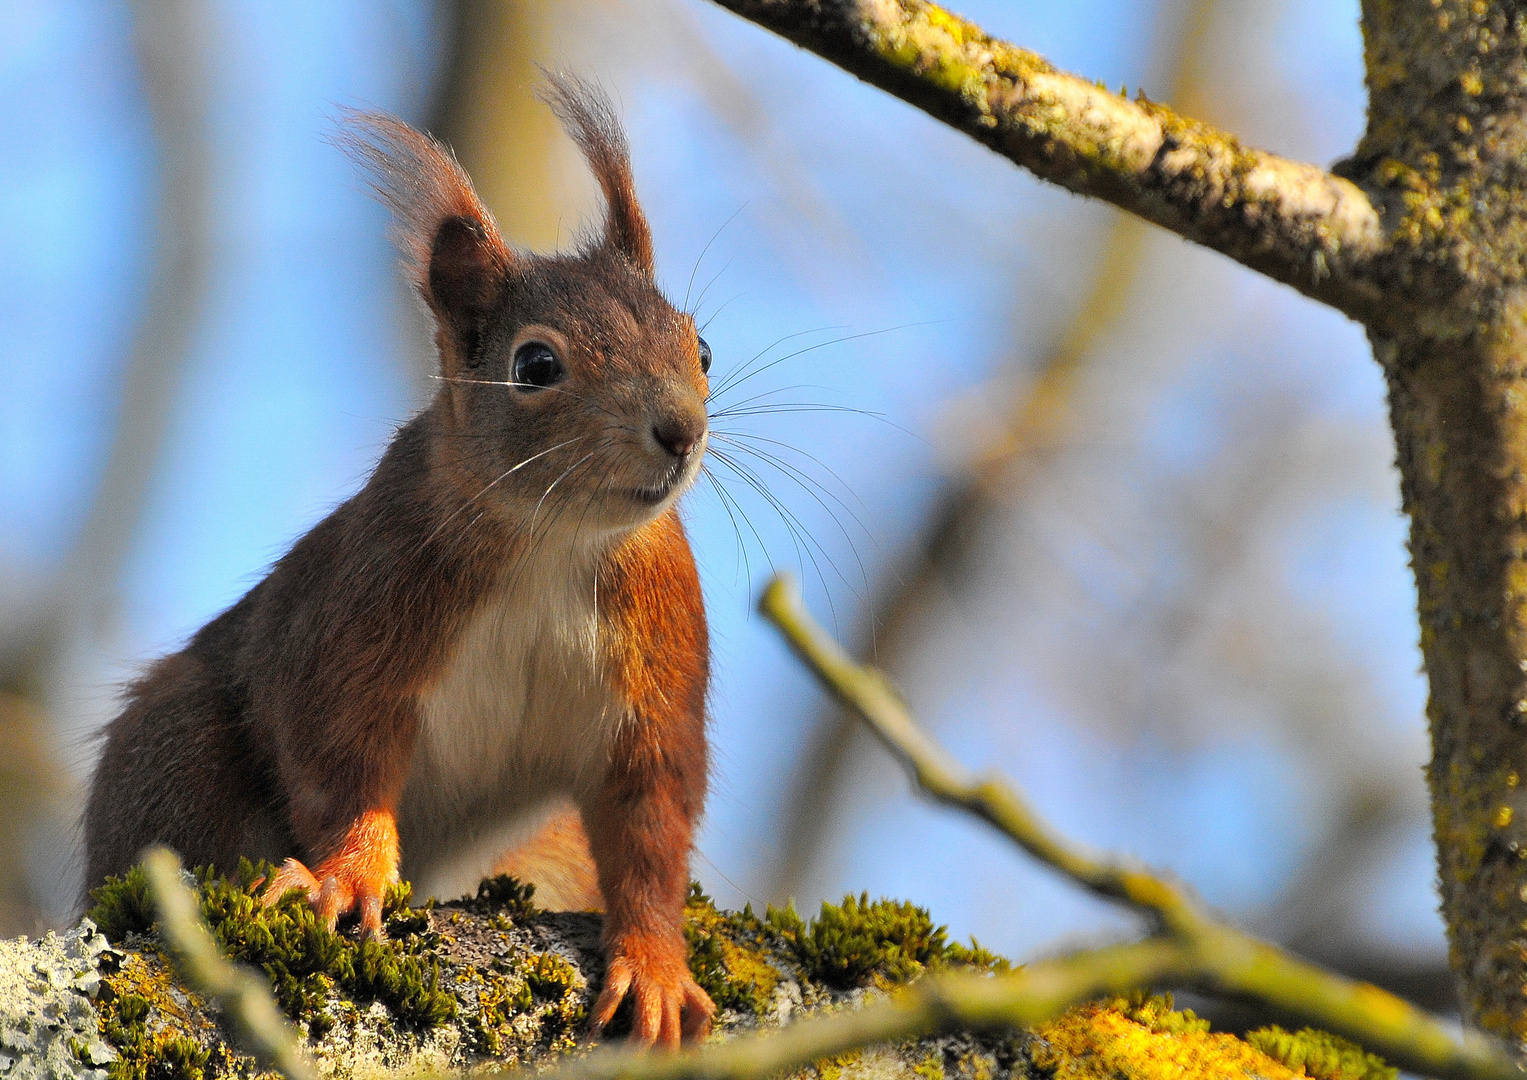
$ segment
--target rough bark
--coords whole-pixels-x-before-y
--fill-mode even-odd
[[[1387,375],[1405,511],[1411,516],[1411,558],[1418,588],[1422,648],[1432,691],[1428,708],[1434,750],[1429,770],[1444,911],[1468,1017],[1519,1044],[1527,1037],[1527,809],[1519,783],[1527,768],[1527,407],[1522,378],[1527,361],[1523,276],[1527,221],[1522,213],[1527,145],[1522,109],[1527,86],[1527,14],[1519,4],[1369,0],[1362,5],[1370,101],[1369,126],[1355,157],[1342,168],[1381,200],[1393,252],[1386,261],[1384,286],[1402,317],[1369,329],[1374,350]]]

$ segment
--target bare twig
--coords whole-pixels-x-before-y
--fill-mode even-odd
[[[149,294],[124,369],[119,418],[101,474],[102,479],[74,545],[53,581],[53,595],[29,649],[46,655],[44,666],[53,661],[63,642],[73,635],[97,633],[116,601],[116,587],[163,448],[210,279],[214,221],[207,91],[208,13],[201,0],[139,1],[133,4],[134,42],[150,107],[160,183],[154,230],[153,271]]]
[[[176,955],[182,972],[192,988],[214,1000],[227,1016],[233,1020],[245,1048],[291,1080],[316,1080],[315,1070],[300,1050],[296,1032],[280,1013],[264,975],[227,961],[221,954],[201,918],[196,894],[183,883],[180,860],[167,848],[157,848],[147,854],[143,864],[157,912],[160,932]]]
[[[818,54],[969,135],[1040,176],[1074,192],[1103,199],[1214,250],[1371,324],[1384,322],[1383,295],[1370,270],[1387,249],[1378,210],[1359,186],[1319,168],[1243,146],[1232,136],[1143,99],[1131,100],[1095,83],[1056,70],[1040,56],[987,35],[978,26],[923,0],[716,0],[723,6]]]
[[[856,664],[809,618],[790,579],[777,576],[764,592],[759,609],[783,633],[791,647],[835,697],[863,719],[927,795],[980,816],[1036,857],[1097,895],[1130,905],[1156,923],[1159,935],[1139,946],[1159,946],[1161,967],[1134,985],[1173,985],[1225,996],[1251,999],[1316,1026],[1350,1037],[1407,1070],[1442,1077],[1519,1077],[1516,1066],[1498,1053],[1492,1043],[1470,1030],[1455,1039],[1441,1021],[1377,987],[1351,981],[1300,960],[1219,920],[1183,887],[1137,865],[1085,853],[1055,833],[1030,810],[1014,787],[999,776],[977,777],[966,770],[916,725],[898,693],[876,669]],[[1068,961],[1084,971],[1093,960],[1112,965],[1116,949],[1072,956]]]

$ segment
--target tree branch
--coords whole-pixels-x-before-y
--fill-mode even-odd
[[[73,546],[52,580],[36,615],[15,632],[0,633],[0,681],[32,698],[46,691],[58,651],[71,635],[95,632],[114,602],[113,587],[117,585],[162,452],[208,286],[212,256],[213,206],[207,87],[208,19],[204,4],[198,0],[138,1],[133,4],[133,37],[148,101],[159,171],[151,285],[124,370],[118,419],[94,497]]]
[[[977,26],[923,0],[716,0],[720,5],[816,53],[976,139],[1039,176],[1079,194],[1100,198],[1242,263],[1365,322],[1383,320],[1383,294],[1372,273],[1373,263],[1388,250],[1378,210],[1361,188],[1320,168],[1242,146],[1233,136],[1142,98],[1132,101],[1101,86],[1055,69],[1040,56],[987,35]]]
[[[1520,1076],[1515,1065],[1499,1054],[1491,1042],[1470,1030],[1456,1040],[1441,1021],[1377,987],[1351,981],[1306,963],[1219,920],[1183,887],[1138,866],[1082,852],[1053,831],[1030,810],[1014,787],[999,776],[974,777],[917,726],[898,693],[876,669],[856,664],[809,618],[790,579],[776,576],[761,597],[760,610],[784,635],[789,645],[838,700],[861,717],[928,795],[986,820],[1030,853],[1097,895],[1132,906],[1155,922],[1161,935],[1141,943],[1161,965],[1132,986],[1171,985],[1231,997],[1252,999],[1313,1025],[1356,1040],[1403,1069],[1440,1077],[1472,1078]],[[1119,950],[1101,950],[1072,956],[1063,962],[1083,970],[1096,961],[1111,970]],[[1023,992],[1011,985],[1015,1001]]]

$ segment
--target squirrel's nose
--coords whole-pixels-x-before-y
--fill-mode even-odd
[[[705,428],[703,421],[691,417],[671,416],[653,423],[652,434],[656,442],[673,457],[682,459],[692,452],[704,436]]]

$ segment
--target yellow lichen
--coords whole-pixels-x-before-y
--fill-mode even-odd
[[[1094,1004],[1075,1009],[1036,1029],[1035,1064],[1058,1080],[1113,1080],[1124,1075],[1134,1080],[1178,1080],[1185,1075],[1208,1080],[1243,1080],[1249,1075],[1266,1080],[1289,1080],[1304,1076],[1229,1034],[1211,1033],[1190,1024],[1177,1031],[1156,1030],[1106,1004]]]
[[[942,1056],[936,1053],[930,1053],[913,1067],[913,1071],[925,1080],[945,1080],[945,1071]]]
[[[816,1071],[821,1080],[840,1080],[844,1069],[856,1063],[861,1058],[861,1052],[855,1051],[816,1061],[814,1065]]]
[[[977,26],[931,4],[922,7],[903,20],[891,20],[865,26],[867,38],[881,57],[897,67],[910,69],[920,76],[946,89],[979,102],[984,101],[985,70],[995,44]]]
[[[207,1074],[222,1075],[237,1065],[248,1065],[247,1060],[228,1048],[207,1016],[204,1004],[178,985],[163,954],[152,952],[129,954],[119,970],[105,977],[97,1002],[103,1036],[120,1055],[107,1067],[110,1080],[202,1080]]]

